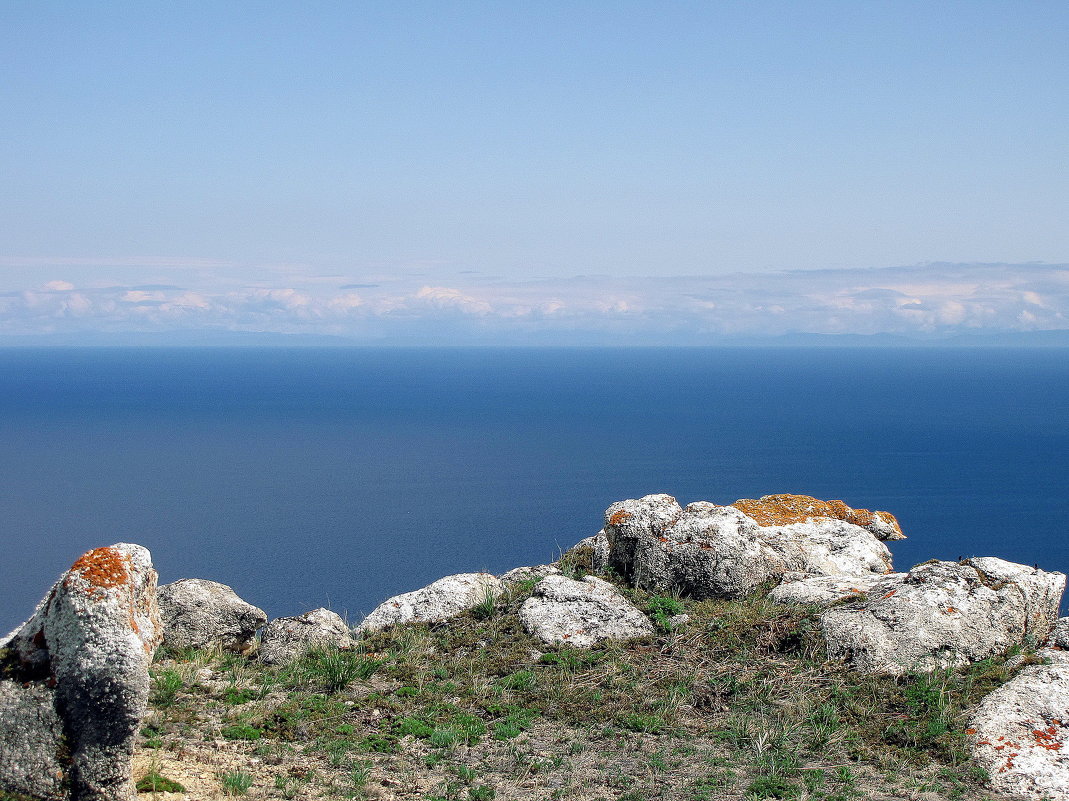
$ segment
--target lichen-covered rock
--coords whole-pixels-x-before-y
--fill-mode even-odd
[[[883,575],[869,573],[858,576],[843,575],[821,576],[793,573],[789,573],[784,576],[783,582],[772,590],[768,596],[771,601],[782,604],[812,605],[826,607],[845,601],[860,600],[874,594],[882,594],[878,588],[880,584],[900,580],[901,574],[891,574]]]
[[[64,755],[62,723],[55,710],[54,693],[42,685],[32,684],[26,687],[12,681],[0,681],[0,789],[50,801],[67,798],[64,782],[69,767]]]
[[[255,632],[267,622],[267,615],[260,609],[244,601],[228,586],[213,581],[198,579],[184,579],[158,587],[157,597],[164,630],[164,643],[170,647],[213,648],[245,654],[253,647]]]
[[[1052,664],[1026,666],[1011,680],[985,697],[974,711],[966,729],[973,758],[989,774],[991,786],[1000,792],[1039,799],[1069,799],[1069,655],[1059,651],[1041,651],[1040,655],[1050,658]]]
[[[1069,650],[1069,617],[1064,617],[1058,619],[1054,624],[1048,637],[1048,641],[1049,645],[1059,648]]]
[[[508,571],[499,577],[500,581],[506,586],[533,580],[537,581],[549,575],[554,575],[562,573],[556,565],[537,565],[535,566],[528,566],[518,567]]]
[[[1042,571],[990,557],[951,562],[933,561],[916,566],[907,573],[888,576],[876,583],[865,601],[833,607],[819,617],[830,657],[846,661],[862,672],[894,675],[963,665],[1001,653],[1026,642],[1044,642],[1055,619],[1066,579],[1065,574]]]
[[[792,571],[816,575],[846,575],[883,574],[891,571],[891,554],[878,537],[892,538],[892,516],[835,506],[804,513],[799,508],[824,503],[804,496],[767,496],[759,501],[738,501],[748,512],[734,506],[721,506],[706,502],[695,502],[682,509],[673,497],[661,494],[615,503],[606,511],[604,531],[609,551],[608,566],[632,581],[636,587],[659,593],[689,595],[695,597],[743,597],[767,581],[777,579]],[[841,518],[851,516],[869,525],[870,529]],[[800,498],[798,509],[785,503],[789,498]]]
[[[895,516],[887,512],[864,509],[853,509],[840,500],[825,501],[804,495],[776,494],[763,496],[759,499],[740,499],[731,504],[763,526],[777,526],[798,523],[804,523],[813,518],[824,518],[841,520],[866,529],[880,540],[899,540],[906,539]]]
[[[487,600],[499,596],[505,589],[503,582],[495,576],[485,573],[467,573],[444,577],[420,589],[392,597],[381,604],[366,617],[356,629],[362,632],[380,630],[389,626],[412,622],[437,622],[450,619]]]
[[[588,648],[607,640],[623,640],[649,636],[655,632],[649,619],[625,598],[608,582],[593,576],[585,576],[582,582],[559,575],[550,575],[535,585],[532,596],[523,603],[519,612],[521,623],[529,633],[550,645],[566,644],[581,648]]]
[[[278,618],[270,622],[263,630],[258,654],[261,661],[267,664],[280,664],[296,659],[312,648],[323,647],[350,648],[355,644],[349,628],[339,615],[324,608],[319,608],[298,616]]]
[[[583,539],[563,553],[557,564],[581,562],[589,558],[590,569],[596,572],[603,573],[609,564],[610,546],[605,532],[603,528],[598,534]]]
[[[41,679],[54,686],[52,703],[62,725],[68,755],[59,759],[73,800],[126,801],[133,791],[130,769],[134,738],[147,705],[149,686],[148,666],[162,637],[155,592],[157,576],[148,551],[138,545],[119,544],[90,551],[77,560],[38,606],[31,619],[0,644],[7,652],[6,671],[26,683]],[[10,691],[6,695],[19,720],[25,721],[29,702],[24,697],[14,703]],[[5,787],[9,777],[0,775],[0,787]],[[10,758],[0,754],[0,766]],[[52,735],[41,734],[47,743]]]

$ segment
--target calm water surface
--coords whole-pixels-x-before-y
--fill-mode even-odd
[[[892,546],[899,569],[932,557],[990,555],[1069,571],[1069,354],[1059,350],[537,349],[0,349],[0,634],[22,621],[58,574],[88,548],[126,540],[150,547],[162,581],[195,576],[222,581],[275,617],[326,605],[356,620],[389,595],[413,589],[449,573],[543,562],[600,527],[602,510],[616,500],[657,492],[722,503],[774,492],[805,493],[896,513],[910,539]]]

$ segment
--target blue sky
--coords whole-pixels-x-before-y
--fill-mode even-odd
[[[383,328],[458,331],[448,320],[463,314],[488,336],[531,329],[644,331],[656,316],[664,332],[794,331],[851,332],[1067,328],[1069,310],[1069,6],[1060,2],[724,2],[59,3],[6,1],[0,14],[0,334],[192,328],[372,336]],[[876,298],[898,314],[857,311]],[[842,313],[843,297],[868,299]]]

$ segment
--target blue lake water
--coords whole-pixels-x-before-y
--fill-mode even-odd
[[[1069,565],[1069,353],[1057,350],[671,349],[0,349],[0,634],[22,621],[58,574],[88,548],[126,540],[150,547],[162,582],[196,576],[222,581],[275,617],[326,605],[356,621],[383,599],[450,573],[544,562],[600,527],[603,509],[616,500],[657,492],[721,503],[778,492],[804,493],[895,513],[911,539],[892,545],[899,569],[929,558],[992,555],[1065,572]]]

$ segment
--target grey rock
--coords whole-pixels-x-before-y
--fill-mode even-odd
[[[263,630],[258,655],[260,660],[267,664],[281,664],[296,659],[312,648],[323,647],[350,648],[355,644],[347,625],[339,615],[322,607],[298,616],[278,618],[270,622]]]
[[[164,642],[167,646],[206,649],[213,648],[246,654],[253,646],[256,631],[266,623],[267,615],[260,609],[242,600],[229,586],[212,581],[199,579],[183,579],[159,587],[157,595],[161,618],[164,628]]]
[[[32,684],[27,687],[12,681],[0,681],[0,789],[50,801],[68,797],[63,783],[70,766],[63,756],[63,736],[62,723],[55,710],[53,693],[42,685]]]
[[[609,565],[610,547],[604,528],[596,534],[581,540],[565,552],[557,563],[558,565],[568,561],[583,560],[585,552],[589,549],[589,555],[592,571],[599,573],[603,573]]]
[[[969,559],[959,563],[935,561],[920,564],[907,573],[887,576],[875,584],[867,600],[831,608],[819,617],[830,658],[844,660],[862,672],[892,675],[959,666],[1005,652],[1015,645],[1045,641],[1056,615],[1066,579],[1064,574],[1039,570],[990,557]]]
[[[1058,648],[1069,650],[1069,617],[1064,617],[1058,619],[1054,624],[1049,635],[1048,640],[1049,644]]]
[[[1069,754],[1065,753],[1069,738],[1069,655],[1061,651],[1041,651],[1052,663],[1024,667],[1014,678],[985,697],[972,713],[967,730],[970,748],[974,761],[989,773],[991,786],[998,792],[1036,799],[1069,799]]]
[[[130,773],[134,738],[146,709],[149,689],[148,667],[162,636],[155,594],[157,577],[148,550],[136,545],[119,544],[90,551],[77,560],[38,606],[31,619],[0,644],[6,651],[7,670],[23,682],[48,679],[55,684],[52,700],[63,729],[69,756],[58,759],[73,800],[126,801],[133,791]],[[52,725],[44,711],[33,712],[30,701],[5,692],[5,708],[23,724],[37,715],[44,726],[38,741],[50,743]],[[0,788],[17,780],[0,774]],[[11,761],[11,757],[0,755],[0,766]]]
[[[518,567],[508,571],[499,577],[500,581],[507,587],[522,582],[534,580],[539,580],[549,575],[553,575],[560,574],[560,569],[554,565],[538,565],[536,566],[530,566]]]
[[[858,576],[843,575],[825,576],[814,576],[792,573],[785,576],[783,582],[769,593],[769,599],[780,604],[810,605],[826,607],[845,601],[861,600],[872,594],[882,594],[878,588],[883,583],[898,581],[903,574],[893,574],[883,575],[869,573]]]
[[[467,573],[444,577],[421,589],[395,596],[382,603],[363,620],[356,629],[361,632],[377,631],[389,626],[412,622],[439,622],[455,617],[491,597],[495,598],[505,591],[505,586],[501,579],[486,573]]]
[[[587,576],[581,581],[557,575],[545,577],[534,589],[533,595],[522,604],[519,613],[520,621],[529,633],[550,645],[568,644],[580,648],[588,648],[607,640],[623,640],[649,636],[655,632],[649,620],[608,582],[593,576]]]
[[[886,546],[868,529],[834,517],[765,516],[768,521],[786,520],[790,522],[764,525],[738,508],[697,501],[682,509],[673,497],[661,494],[615,503],[606,510],[604,530],[609,550],[608,565],[641,589],[661,594],[682,594],[694,597],[743,597],[769,580],[775,580],[793,571],[816,575],[846,575],[883,574],[891,570],[891,556]],[[778,498],[791,498],[808,496],[767,496]]]

